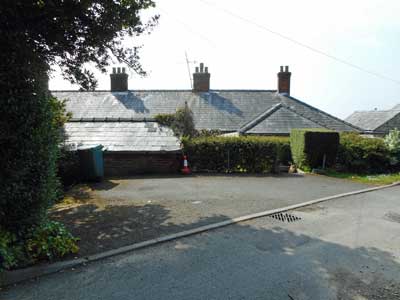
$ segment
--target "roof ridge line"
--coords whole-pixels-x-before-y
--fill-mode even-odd
[[[323,111],[300,100],[289,95],[283,95],[279,94],[280,97],[287,97],[287,98],[305,106],[311,109],[320,113],[324,114],[324,115],[334,119],[335,120],[341,122],[346,125],[351,127],[361,132],[362,132],[365,130],[361,128],[345,121],[341,119]],[[308,118],[310,120],[318,124],[320,123],[318,122],[317,122],[312,119]],[[323,126],[326,128],[326,127],[324,124]]]
[[[186,92],[191,92],[196,93],[191,89],[139,89],[133,90],[132,88],[132,90],[113,92],[110,90],[96,90],[92,91],[70,90],[50,90],[51,94],[53,92],[57,93],[58,92],[65,92],[84,93],[88,93],[105,92],[114,93],[135,92],[181,92],[179,91]],[[273,89],[210,89],[209,92],[219,92],[217,91],[226,92],[230,92],[228,91],[236,92],[240,91],[247,92],[277,92],[277,90]]]
[[[242,125],[236,132],[243,133],[254,127],[264,120],[269,116],[278,110],[282,107],[282,103],[280,102],[269,108],[265,111],[263,112],[253,119]]]

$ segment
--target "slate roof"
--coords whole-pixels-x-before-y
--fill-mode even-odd
[[[381,110],[365,111],[356,111],[348,117],[347,116],[346,121],[358,127],[362,128],[366,130],[373,131],[377,129],[400,113],[400,110],[393,109],[389,110],[385,110],[379,111]]]
[[[144,119],[151,120],[156,115],[162,113],[173,113],[179,108],[184,107],[185,101],[193,112],[194,120],[197,129],[216,129],[226,132],[235,132],[256,118],[264,121],[252,131],[267,134],[288,133],[290,128],[304,128],[304,126],[322,127],[340,131],[355,131],[359,129],[343,121],[289,96],[279,94],[274,90],[213,90],[209,92],[195,93],[191,90],[144,90],[142,91],[112,92],[108,91],[83,92],[71,91],[55,91],[51,93],[60,99],[65,99],[67,108],[72,114],[74,119],[87,119],[124,118],[136,120]],[[278,104],[283,105],[275,113],[271,114],[266,113],[270,109]],[[265,113],[265,117],[260,119],[260,115]]]
[[[319,124],[310,120],[299,114],[287,107],[281,104],[277,105],[265,113],[261,114],[259,119],[257,118],[247,126],[243,126],[239,131],[243,133],[252,134],[262,134],[266,132],[270,134],[289,134],[293,128],[326,128]]]
[[[400,104],[395,105],[392,109],[392,110],[396,110],[400,111]]]
[[[105,122],[69,122],[65,124],[65,130],[68,138],[66,143],[74,150],[82,148],[86,148],[92,146],[103,145],[105,151],[136,151],[141,152],[164,151],[176,151],[180,150],[180,141],[169,127],[162,126],[155,122],[143,122],[121,121],[117,122],[111,121]]]

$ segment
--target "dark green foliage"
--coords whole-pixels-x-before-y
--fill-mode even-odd
[[[202,130],[198,130],[196,134],[196,137],[207,137],[218,136],[222,135],[222,132],[220,130],[216,130],[200,129]]]
[[[197,133],[194,123],[193,118],[193,114],[189,107],[185,103],[185,107],[179,109],[173,114],[159,114],[155,116],[155,120],[162,125],[170,127],[178,137],[194,137]]]
[[[109,0],[61,1],[52,1],[40,0],[36,1],[16,0],[1,0],[0,5],[0,39],[5,47],[4,40],[11,37],[15,44],[9,43],[10,51],[17,44],[21,42],[38,57],[43,58],[45,63],[59,65],[63,71],[64,77],[70,81],[79,84],[84,90],[94,89],[97,83],[92,72],[84,68],[85,64],[91,62],[104,73],[112,58],[116,58],[120,62],[127,65],[138,74],[146,75],[139,62],[139,52],[140,46],[131,43],[128,48],[123,42],[125,37],[134,37],[150,32],[157,22],[158,16],[151,17],[146,23],[141,20],[141,11],[154,6],[154,2],[150,0],[135,0],[113,1]]]
[[[0,168],[0,227],[13,233],[19,241],[26,236],[28,229],[41,223],[48,208],[58,197],[57,162],[62,135],[61,126],[67,116],[61,114],[63,105],[48,93],[48,84],[49,65],[57,65],[61,67],[64,77],[86,90],[92,89],[97,85],[92,73],[85,69],[84,65],[91,62],[104,73],[112,58],[115,58],[140,74],[145,74],[139,62],[138,47],[132,46],[127,47],[122,43],[125,36],[137,36],[150,30],[156,23],[157,17],[151,18],[148,23],[143,23],[140,18],[141,10],[154,6],[152,0],[96,1],[46,1],[2,0],[0,4]]]
[[[78,239],[73,237],[66,229],[63,225],[57,222],[45,220],[43,223],[28,230],[24,239],[17,239],[16,235],[10,232],[0,228],[0,271],[4,269],[12,269],[18,267],[23,267],[34,263],[41,260],[51,260],[62,257],[71,253],[76,253],[79,249],[76,243],[77,243]]]
[[[11,233],[0,228],[0,273],[4,269],[9,269],[17,266],[18,262],[22,256],[22,247],[17,244],[17,240],[15,235]]]
[[[289,138],[283,137],[279,137],[278,150],[278,159],[281,164],[287,166],[291,164],[293,160],[292,157]]]
[[[34,261],[41,260],[51,260],[62,257],[70,253],[77,253],[79,249],[76,243],[78,239],[73,237],[71,233],[67,231],[64,225],[58,222],[52,221],[48,221],[43,223],[39,226],[32,230],[30,238],[26,242],[26,251],[30,259]]]
[[[162,125],[166,126],[171,127],[174,122],[175,122],[176,116],[175,114],[158,114],[154,117],[156,121],[157,122]]]
[[[294,162],[298,167],[306,171],[310,171],[311,169],[321,167],[323,164],[324,155],[326,159],[325,166],[329,167],[335,165],[339,142],[339,133],[333,131],[313,129],[293,129],[290,135],[290,139],[291,151]]]
[[[274,172],[278,159],[279,146],[288,142],[284,138],[262,137],[202,137],[192,139],[183,139],[184,150],[188,155],[189,163],[194,171],[206,171],[228,173],[232,172],[255,173],[267,173]]]
[[[60,150],[60,156],[58,160],[58,165],[57,174],[60,179],[62,185],[65,189],[79,182],[81,178],[79,162],[79,159],[77,151],[71,151],[64,147]]]
[[[0,50],[0,59],[2,63],[0,69],[0,196],[0,226],[15,233],[19,236],[28,228],[40,222],[46,213],[47,208],[57,197],[59,183],[56,176],[56,162],[59,150],[58,145],[61,140],[61,133],[59,113],[60,106],[56,104],[57,100],[51,97],[47,89],[47,66],[33,54],[22,46],[19,50],[24,56],[16,55],[19,53],[4,53]]]
[[[383,139],[377,138],[367,138],[354,133],[342,133],[340,136],[340,145],[338,155],[338,163],[345,171],[360,173],[384,173],[390,171],[391,167],[390,164],[391,158],[389,149],[386,146]]]

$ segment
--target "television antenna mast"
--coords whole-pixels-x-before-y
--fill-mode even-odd
[[[192,77],[191,75],[190,68],[190,64],[192,63],[196,63],[196,61],[189,61],[188,56],[186,51],[185,50],[185,55],[187,67],[189,77],[190,81],[190,85],[192,89],[193,87]]]

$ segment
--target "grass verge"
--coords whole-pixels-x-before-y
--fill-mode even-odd
[[[326,172],[326,176],[328,176],[338,178],[351,180],[357,182],[369,184],[381,185],[385,185],[400,181],[400,173],[385,174],[363,175],[352,173],[344,173],[330,170]]]

